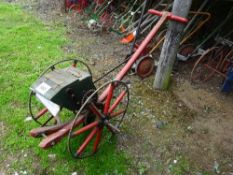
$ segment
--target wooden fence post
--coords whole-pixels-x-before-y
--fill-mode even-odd
[[[154,84],[153,88],[164,90],[168,89],[170,80],[171,78],[171,74],[176,57],[182,35],[183,30],[185,26],[184,24],[177,22],[173,21],[169,21],[169,25],[167,31],[164,43],[162,49],[155,77]],[[191,6],[192,0],[175,0],[173,4],[172,13],[175,15],[183,17],[187,17],[189,11]]]

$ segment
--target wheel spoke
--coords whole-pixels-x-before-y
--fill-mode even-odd
[[[111,114],[110,113],[110,117],[111,119],[116,117],[124,113],[125,111],[125,109],[122,109],[118,111]]]
[[[99,123],[100,122],[96,121],[94,122],[90,123],[92,124],[87,125],[80,129],[72,133],[72,137],[77,136],[84,132],[93,128],[97,126]]]
[[[112,124],[107,120],[104,121],[105,124],[112,133],[119,133],[120,131],[117,127]]]
[[[83,143],[79,148],[76,153],[77,156],[81,155],[84,150],[86,147],[90,142],[96,133],[97,133],[98,129],[99,128],[95,127],[88,136]]]
[[[89,106],[90,110],[98,117],[101,119],[102,117],[103,119],[103,115],[102,115],[100,111],[99,113],[99,111],[95,104],[93,103],[92,102]]]
[[[111,84],[109,89],[107,97],[105,102],[104,109],[104,114],[106,115],[108,112],[110,105],[110,104],[113,94],[114,87],[113,84]]]
[[[93,152],[96,152],[98,148],[102,135],[103,127],[99,127],[101,128],[98,128],[98,131],[96,137],[95,144],[94,142]]]
[[[125,90],[122,92],[121,93],[117,98],[113,104],[108,111],[108,113],[112,113],[116,108],[118,105],[122,100],[126,94],[126,91]]]
[[[73,157],[78,158],[84,158],[90,156],[96,152],[100,146],[103,135],[103,128],[106,126],[106,129],[110,131],[105,133],[104,134],[111,135],[120,132],[119,127],[123,119],[128,106],[129,98],[129,92],[127,84],[123,82],[119,81],[111,81],[106,83],[100,87],[91,94],[90,93],[89,98],[93,98],[97,94],[103,92],[104,96],[99,96],[98,101],[100,103],[96,104],[94,101],[90,102],[90,100],[86,100],[83,104],[79,110],[76,115],[77,116],[82,113],[87,112],[88,116],[92,116],[94,120],[93,120],[86,124],[88,125],[77,128],[73,127],[71,128],[68,140],[68,148]],[[117,121],[114,119],[120,119]],[[103,99],[102,101],[99,99]]]

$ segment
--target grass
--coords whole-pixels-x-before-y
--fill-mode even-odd
[[[111,142],[107,142],[96,155],[90,158],[82,160],[73,160],[66,149],[66,140],[64,140],[53,148],[46,151],[40,149],[38,146],[40,139],[35,139],[28,136],[29,131],[33,128],[38,126],[36,123],[24,121],[27,111],[27,103],[30,85],[37,79],[39,74],[50,64],[66,56],[69,57],[72,55],[66,55],[61,48],[70,41],[65,36],[65,30],[62,26],[44,25],[40,20],[33,17],[22,11],[20,7],[6,3],[0,1],[0,91],[0,121],[5,126],[0,129],[1,138],[0,147],[0,168],[10,174],[14,172],[26,171],[30,174],[70,174],[75,171],[79,173],[88,175],[95,174],[126,174],[129,165],[129,161],[126,155],[116,149],[116,139]],[[48,154],[56,154],[55,160],[48,157]]]
[[[185,158],[180,156],[179,158],[178,156],[177,163],[174,163],[170,164],[169,169],[172,175],[179,175],[188,174],[190,171],[190,167],[189,163]]]

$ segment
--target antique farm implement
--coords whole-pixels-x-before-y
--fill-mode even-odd
[[[135,51],[122,62],[118,67],[125,64],[114,79],[97,87],[97,83],[99,79],[93,81],[90,68],[83,62],[77,59],[69,59],[58,62],[48,67],[31,87],[31,91],[29,103],[29,112],[33,119],[42,126],[30,131],[30,135],[34,137],[39,137],[43,136],[43,138],[39,145],[40,147],[45,149],[53,146],[67,136],[68,136],[68,149],[74,158],[83,158],[91,155],[96,152],[99,146],[101,139],[109,133],[113,134],[120,132],[119,128],[124,118],[129,102],[129,90],[127,84],[122,81],[132,66],[140,57],[142,53],[161,27],[167,20],[171,20],[183,23],[187,23],[187,19],[177,16],[176,16],[169,12],[162,12],[150,9],[148,13],[159,16],[161,17],[156,24]],[[115,70],[114,68],[108,72]]]
[[[218,37],[217,40],[217,45],[210,48],[205,51],[198,59],[194,65],[194,66],[191,73],[191,81],[195,83],[199,83],[208,81],[210,79],[215,75],[219,75],[225,79],[227,76],[228,71],[232,69],[233,63],[233,51],[232,46],[233,48],[233,42],[224,38]]]

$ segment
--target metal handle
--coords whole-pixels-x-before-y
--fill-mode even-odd
[[[170,12],[167,12],[168,14],[167,18],[171,20],[172,20],[182,23],[186,24],[188,21],[188,20],[189,19],[178,16],[174,15]],[[164,12],[161,12],[153,9],[149,9],[151,10],[148,10],[148,13],[159,16],[162,16]]]

